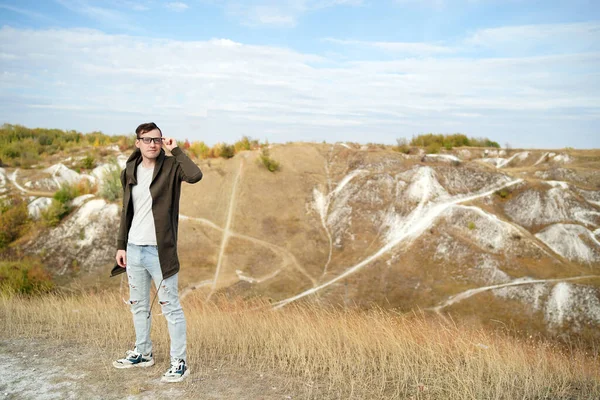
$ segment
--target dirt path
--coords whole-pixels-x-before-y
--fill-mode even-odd
[[[429,188],[425,188],[421,200],[415,209],[404,222],[397,227],[396,231],[391,237],[390,241],[375,253],[367,257],[360,262],[348,268],[341,274],[318,286],[307,290],[289,298],[273,303],[273,307],[277,309],[297,300],[315,293],[324,288],[354,273],[386,253],[399,244],[418,236],[445,210],[451,206],[488,196],[501,189],[512,186],[521,182],[521,179],[517,179],[497,185],[492,188],[482,192],[465,196],[457,196],[440,203],[429,204]]]
[[[55,340],[19,339],[2,339],[0,343],[0,399],[38,400],[63,399],[203,399],[262,399],[269,400],[298,398],[291,389],[285,387],[283,378],[270,376],[258,371],[248,371],[235,366],[219,365],[190,365],[191,374],[185,382],[174,384],[161,383],[160,377],[168,367],[168,362],[159,359],[154,367],[119,370],[112,367],[111,354],[104,349],[97,349],[91,344],[87,347],[71,342],[59,342]]]
[[[232,222],[237,196],[237,186],[241,178],[245,159],[243,157],[240,159],[238,171],[233,183],[227,215],[226,223],[223,232],[215,273],[211,289],[207,297],[207,301],[209,300],[216,290],[219,278],[221,268],[230,233],[230,227]]]
[[[7,177],[13,186],[14,186],[20,191],[25,194],[32,196],[41,197],[48,197],[52,198],[54,195],[54,193],[38,191],[32,191],[25,188],[18,183],[17,178],[18,169],[16,169],[13,173],[9,175],[7,173]]]
[[[286,268],[289,265],[294,268],[312,282],[313,287],[317,285],[316,281],[298,261],[294,255],[286,249],[269,242],[246,235],[229,230],[229,236],[247,240],[260,246],[267,248],[283,260],[280,269]],[[192,283],[182,290],[181,297],[182,299],[196,289],[207,286],[214,286],[214,279],[209,279],[198,282]],[[190,217],[185,215],[180,215],[180,221],[189,221],[201,223],[222,232],[225,230],[211,221],[203,218]]]
[[[496,289],[507,287],[527,285],[538,284],[561,282],[600,278],[600,275],[588,275],[582,276],[564,278],[526,280],[518,279],[507,283],[488,286],[467,290],[456,295],[452,296],[440,305],[429,309],[438,313],[443,309],[468,298],[480,293]]]
[[[191,293],[192,291],[205,286],[211,286],[211,294],[213,293],[217,284],[217,279],[220,273],[222,252],[224,248],[225,238],[234,237],[249,241],[263,247],[267,248],[282,259],[282,265],[277,271],[287,267],[288,265],[295,269],[311,281],[313,287],[317,286],[317,282],[299,262],[291,252],[284,248],[263,240],[239,233],[229,229],[224,229],[208,219],[196,217],[192,217],[180,214],[179,217],[181,221],[190,221],[200,223],[223,233],[223,238],[219,255],[219,261],[216,269],[214,278],[193,283],[182,290],[181,295],[182,299]],[[232,214],[231,203],[229,217]]]

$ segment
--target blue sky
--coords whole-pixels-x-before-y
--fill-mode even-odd
[[[115,134],[132,133],[140,122],[155,121],[167,135],[180,139],[233,142],[244,135],[272,142],[304,141],[396,143],[396,139],[428,132],[445,133],[461,132],[473,137],[486,137],[515,148],[600,148],[600,1],[457,0],[259,0],[241,1],[219,0],[0,0],[0,122]]]

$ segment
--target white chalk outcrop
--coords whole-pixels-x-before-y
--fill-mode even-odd
[[[51,179],[55,182],[56,186],[59,187],[64,183],[73,184],[79,182],[81,178],[80,174],[75,171],[70,169],[63,164],[59,163],[47,168],[42,171],[51,175]]]
[[[484,151],[483,157],[475,161],[478,161],[493,165],[497,168],[505,168],[503,167],[515,166],[512,164],[519,164],[524,162],[530,157],[531,153],[527,151],[523,152],[519,152],[514,154],[508,158],[500,157],[506,155],[506,152],[502,151]]]
[[[0,167],[0,196],[4,195],[7,191],[7,179],[6,172],[4,168]]]
[[[76,199],[75,204],[82,204],[59,225],[29,244],[31,250],[38,253],[58,274],[63,274],[70,270],[84,270],[89,272],[100,266],[109,265],[114,258],[119,208],[118,204],[110,204],[102,199],[85,197]]]
[[[534,235],[542,241],[555,252],[568,260],[589,264],[595,263],[600,261],[600,244],[592,232],[580,225],[572,224],[554,224]]]
[[[44,197],[36,198],[28,204],[28,212],[30,217],[34,219],[40,219],[42,211],[48,208],[52,202],[51,198]]]
[[[551,329],[565,327],[576,331],[580,329],[583,324],[597,326],[600,322],[600,301],[594,288],[581,285],[576,285],[566,282],[560,282],[553,287],[550,293],[544,312],[546,321]]]
[[[125,168],[127,157],[123,155],[118,155],[114,161],[100,164],[88,173],[79,173],[74,170],[69,168],[64,163],[57,163],[47,168],[42,171],[47,177],[41,176],[36,179],[28,181],[24,185],[26,188],[36,190],[45,190],[49,191],[58,190],[64,184],[77,184],[83,180],[87,180],[92,184],[101,187],[107,173],[109,173],[112,169],[117,168],[121,170]]]
[[[458,165],[461,161],[459,158],[453,155],[447,154],[427,154],[422,157],[421,161],[424,162],[437,162],[450,163],[454,165]]]
[[[472,206],[454,205],[442,214],[446,219],[447,225],[462,235],[468,238],[478,245],[480,249],[486,252],[499,253],[512,253],[514,244],[522,245],[522,242],[513,240],[516,237],[521,237],[524,233],[509,222],[503,221],[493,214],[487,212],[480,208]]]
[[[577,189],[578,193],[589,203],[594,205],[600,207],[600,191],[596,191],[580,189]]]
[[[573,222],[578,222],[588,226],[596,226],[600,225],[600,212],[595,208],[586,202],[583,202],[568,189],[566,189],[562,186],[557,186],[545,191],[533,189],[526,190],[507,202],[504,208],[505,212],[515,221],[523,226],[530,228],[530,227],[562,222],[566,223]]]

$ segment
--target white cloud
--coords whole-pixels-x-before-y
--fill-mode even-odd
[[[492,52],[494,57],[501,56],[521,56],[585,53],[585,52],[600,51],[600,22],[584,22],[582,23],[526,25],[481,29],[474,32],[452,42],[425,43],[421,42],[390,42],[351,40],[332,38],[326,38],[325,41],[339,45],[375,48],[399,54],[429,55],[472,54],[479,58],[479,52],[483,50]]]
[[[354,61],[344,62],[282,48],[248,45],[226,39],[202,41],[179,41],[107,34],[93,30],[23,30],[5,27],[0,30],[3,55],[0,59],[0,81],[3,91],[0,95],[0,120],[11,122],[20,115],[42,121],[45,126],[60,126],[51,122],[56,113],[65,113],[70,128],[85,129],[79,125],[88,120],[91,128],[120,133],[148,118],[164,121],[166,127],[192,140],[201,138],[210,142],[212,133],[221,135],[218,140],[232,141],[247,133],[263,139],[264,132],[287,132],[285,137],[269,137],[270,141],[305,140],[358,140],[368,132],[370,141],[392,142],[403,132],[461,130],[479,136],[490,136],[486,128],[516,135],[516,139],[491,137],[499,142],[525,143],[526,134],[548,133],[538,127],[560,119],[570,126],[581,121],[597,122],[600,105],[600,81],[592,79],[600,68],[600,52],[529,57],[500,57],[484,59],[448,54],[438,57],[434,44],[429,54],[417,57],[403,55],[389,61]]]
[[[416,54],[420,55],[425,54],[434,54],[451,53],[455,51],[451,48],[443,45],[415,42],[390,42],[374,41],[344,40],[332,38],[327,38],[326,41],[341,45],[353,46],[370,47],[376,48],[390,52],[408,54]]]
[[[4,4],[0,4],[0,9],[8,10],[9,11],[23,15],[27,16],[28,17],[43,20],[50,20],[50,18],[42,14],[26,9],[18,7],[16,7]]]
[[[101,22],[114,25],[125,28],[129,30],[133,30],[129,20],[121,13],[115,9],[102,6],[95,5],[95,2],[88,0],[55,0],[64,7],[74,12],[76,12]]]
[[[600,22],[585,22],[581,23],[549,24],[512,26],[484,29],[475,32],[464,41],[464,45],[507,51],[543,51],[547,49],[554,52],[558,51],[575,52],[583,50],[588,51],[592,49],[600,50]]]
[[[186,3],[180,2],[170,2],[165,5],[168,9],[169,9],[173,11],[180,12],[187,10],[189,7]]]
[[[256,26],[294,27],[297,23],[299,18],[308,11],[338,6],[358,6],[362,4],[363,0],[248,0],[243,2],[235,1],[224,1],[226,12],[230,15],[240,20],[245,25]]]
[[[146,11],[150,9],[148,6],[142,3],[137,2],[133,1],[124,1],[123,4],[127,7],[135,11]]]
[[[443,10],[448,4],[450,0],[395,0],[395,2],[401,5],[414,5],[423,6],[437,10]],[[459,0],[459,2],[464,3],[464,0]]]
[[[13,54],[5,53],[1,52],[3,53],[0,53],[0,60],[17,60],[19,57]]]
[[[299,10],[287,9],[276,4],[263,5],[232,3],[226,6],[226,12],[231,16],[240,20],[243,25],[250,26],[264,26],[262,25],[281,27],[294,27],[297,23],[297,16],[301,13]]]

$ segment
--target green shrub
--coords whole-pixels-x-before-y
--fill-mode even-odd
[[[444,140],[444,135],[439,134],[435,134],[428,133],[430,134],[423,134],[416,137],[413,137],[410,144],[416,146],[427,147],[434,143],[436,143],[441,146]]]
[[[117,136],[110,136],[106,135],[101,132],[95,132],[88,134],[84,134],[74,131],[64,131],[57,129],[36,128],[32,129],[19,125],[3,124],[0,128],[0,156],[7,165],[14,166],[29,166],[38,160],[40,154],[53,154],[60,151],[87,144],[102,145],[106,145],[112,143],[118,143],[124,147],[130,148],[133,143],[130,137],[121,135]]]
[[[58,225],[59,222],[70,213],[71,207],[68,203],[64,203],[58,200],[53,199],[49,207],[41,211],[41,220],[44,225],[51,227]]]
[[[260,161],[262,164],[268,171],[273,172],[280,170],[280,166],[279,162],[276,161],[270,157],[269,151],[267,147],[263,147],[263,148],[259,157]]]
[[[468,224],[468,229],[471,230],[475,229],[475,227],[476,227],[474,222],[472,221],[471,220]]]
[[[428,147],[435,143],[440,147],[444,147],[446,150],[450,150],[455,147],[471,146],[472,147],[490,147],[501,148],[498,143],[486,138],[470,138],[465,135],[460,133],[452,134],[437,134],[429,133],[427,134],[423,134],[413,137],[410,144],[414,146]]]
[[[2,151],[2,155],[6,158],[11,159],[17,158],[21,156],[21,149],[18,143],[13,143],[6,145]]]
[[[97,185],[91,182],[90,180],[86,179],[81,179],[76,185],[76,190],[79,196],[87,194],[97,193]]]
[[[258,148],[259,144],[257,140],[253,140],[249,137],[247,136],[243,136],[241,140],[237,141],[234,145],[235,154],[236,153],[246,150],[251,150],[257,148]]]
[[[494,193],[503,199],[506,199],[510,193],[507,189],[502,189],[497,191]]]
[[[89,153],[86,157],[81,160],[79,164],[79,168],[87,170],[90,170],[96,167],[96,161],[94,156],[90,154]]]
[[[58,191],[54,193],[53,199],[63,204],[67,204],[80,195],[77,185],[67,183],[63,183]]]
[[[214,157],[231,158],[235,155],[235,149],[233,145],[230,145],[226,143],[218,143],[213,147],[212,152]]]
[[[435,154],[439,153],[441,148],[441,144],[436,142],[432,142],[425,149],[427,154]]]
[[[54,286],[50,275],[38,260],[28,259],[10,262],[4,261],[0,262],[0,293],[7,293],[12,294],[16,293],[29,295],[34,294],[40,294],[48,292],[52,290]]]
[[[408,141],[406,138],[398,138],[397,140],[397,144],[398,145],[393,148],[395,151],[401,152],[405,154],[409,154],[411,149],[410,148]]]
[[[14,197],[0,202],[0,249],[2,249],[15,240],[24,235],[29,227],[30,220],[26,202],[22,199],[18,197]]]
[[[476,139],[472,139],[472,146],[475,147],[489,147],[500,148],[500,146],[498,143],[487,138],[474,138]]]
[[[111,163],[108,171],[104,174],[100,192],[99,195],[108,201],[116,201],[122,197],[123,191],[120,177],[121,175],[121,170],[119,165],[115,162]]]
[[[38,143],[42,146],[48,146],[52,145],[53,141],[53,138],[50,137],[45,134],[43,134],[38,137]]]
[[[210,149],[204,142],[200,141],[196,141],[190,144],[189,150],[198,158],[203,159],[210,157],[210,153],[211,151]]]
[[[131,135],[125,136],[115,136],[111,137],[111,141],[118,146],[120,151],[123,152],[128,152],[134,149],[135,145],[136,138],[137,138],[135,134]]]

